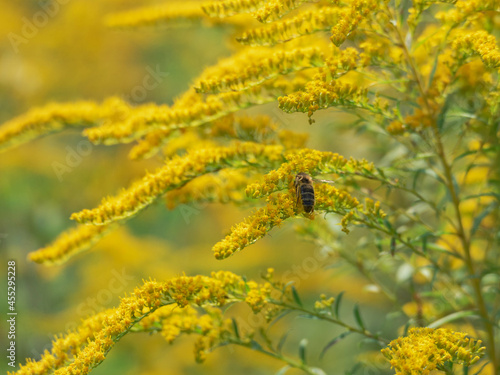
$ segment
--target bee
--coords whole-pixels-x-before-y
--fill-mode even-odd
[[[300,198],[303,208],[306,213],[311,213],[314,211],[315,199],[313,183],[312,177],[302,171],[296,175],[294,185],[296,189],[297,201],[297,206]]]

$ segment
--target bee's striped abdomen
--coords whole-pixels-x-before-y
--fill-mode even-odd
[[[310,213],[314,210],[315,198],[314,193],[314,189],[312,185],[311,185],[304,184],[300,186],[300,193],[303,207],[305,212]]]

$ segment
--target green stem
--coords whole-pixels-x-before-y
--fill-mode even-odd
[[[311,315],[321,320],[324,320],[338,325],[343,327],[351,332],[357,333],[377,341],[383,345],[387,345],[390,341],[370,332],[369,330],[354,327],[342,321],[327,315],[321,314],[317,312],[311,311],[296,305],[290,305],[284,302],[280,301],[272,301],[273,304],[286,308],[291,310],[298,311]]]
[[[240,340],[236,340],[233,338],[229,338],[227,341],[232,344],[237,345],[248,348],[263,354],[282,361],[286,363],[290,366],[301,370],[308,374],[312,375],[316,375],[319,373],[304,363],[283,355],[279,353],[273,351],[269,351],[259,346],[252,346],[251,342],[245,342]]]

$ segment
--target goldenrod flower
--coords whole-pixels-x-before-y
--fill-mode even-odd
[[[281,21],[274,22],[268,26],[249,30],[243,33],[241,37],[237,38],[238,42],[247,45],[253,46],[262,45],[274,45],[279,43],[283,43],[302,36],[312,34],[318,32],[330,30],[332,26],[340,20],[342,15],[341,9],[335,7],[325,6],[313,11],[304,11],[300,13],[292,18]]]
[[[267,305],[272,285],[268,282],[261,284],[245,280],[240,276],[226,271],[213,272],[210,277],[198,275],[193,277],[183,276],[173,278],[165,282],[158,282],[153,280],[145,281],[143,286],[136,288],[130,296],[121,299],[120,305],[116,308],[104,311],[84,320],[77,329],[55,338],[50,352],[46,351],[39,361],[28,360],[14,375],[35,374],[40,375],[52,373],[60,375],[65,374],[87,374],[104,360],[107,354],[123,335],[131,331],[137,332],[155,330],[157,326],[162,327],[160,331],[167,341],[171,342],[182,333],[195,333],[201,336],[195,344],[195,353],[197,360],[201,361],[205,358],[206,352],[230,334],[234,334],[229,319],[223,319],[221,311],[213,307],[224,305],[228,299],[247,302],[254,311],[258,312]],[[206,313],[199,315],[190,305],[202,306]],[[174,305],[178,308],[171,309],[166,305]]]
[[[265,3],[265,5],[255,12],[254,15],[256,19],[263,23],[272,22],[283,17],[291,11],[299,7],[305,3],[309,3],[309,0],[270,0]]]
[[[262,161],[276,161],[281,159],[282,146],[262,145],[251,143],[236,143],[229,147],[224,147],[204,149],[192,152],[182,157],[177,156],[167,161],[166,165],[154,173],[149,174],[115,197],[103,199],[100,206],[92,210],[86,209],[78,213],[72,214],[71,218],[81,223],[90,223],[96,225],[101,225],[126,219],[134,215],[149,205],[160,196],[171,190],[181,187],[194,178],[207,173],[214,172],[229,167],[236,167],[247,166],[251,163]]]
[[[221,1],[215,1],[204,3],[202,6],[203,11],[211,17],[220,17],[220,18],[233,16],[234,15],[244,13],[250,13],[255,11],[267,1],[261,0],[223,0]]]
[[[216,174],[209,174],[201,176],[193,180],[182,187],[171,191],[166,194],[165,198],[168,209],[172,209],[181,204],[186,204],[192,202],[218,202],[222,203],[233,202],[242,202],[245,198],[242,190],[248,185],[249,179],[246,172],[242,170],[223,169]]]
[[[105,21],[108,27],[119,28],[124,28],[161,25],[176,26],[180,26],[204,19],[209,19],[201,8],[200,3],[194,2],[184,1],[182,2],[168,3],[159,5],[134,9],[124,12],[112,14],[107,17]]]
[[[500,50],[497,45],[495,36],[494,36],[483,30],[474,32],[464,33],[455,39],[453,43],[453,49],[456,50],[460,57],[464,57],[472,55],[479,55],[485,65],[490,68],[496,68],[500,67]]]
[[[35,262],[47,265],[54,265],[63,263],[73,256],[92,247],[96,242],[112,229],[109,225],[94,226],[92,225],[79,225],[66,231],[59,235],[57,239],[48,246],[28,254],[28,258]]]
[[[97,127],[86,129],[83,133],[94,143],[114,144],[131,142],[142,136],[156,132],[160,141],[171,133],[172,129],[200,126],[247,107],[274,101],[277,96],[277,92],[282,92],[278,86],[274,85],[272,81],[267,85],[256,86],[242,92],[230,92],[210,95],[203,99],[200,94],[198,100],[185,103],[177,102],[171,107],[166,106],[146,105],[138,108],[126,120],[119,122],[110,122]]]
[[[354,31],[358,26],[366,17],[371,16],[375,13],[374,10],[378,8],[380,4],[387,0],[352,0],[350,3],[351,7],[342,11],[342,15],[337,23],[331,29],[331,38],[332,43],[339,47],[342,44],[352,31]]]
[[[323,54],[319,48],[303,48],[286,51],[279,51],[275,52],[264,49],[246,49],[237,55],[223,60],[213,67],[206,69],[196,86],[197,92],[209,93],[213,93],[244,90],[257,85],[281,75],[313,67],[325,66]]]
[[[413,328],[408,331],[408,336],[394,340],[390,343],[388,348],[383,349],[382,352],[391,363],[391,367],[396,370],[396,374],[407,375],[425,375],[430,374],[434,369],[443,370],[446,362],[450,362],[466,366],[470,366],[477,362],[483,355],[485,348],[481,346],[481,340],[475,340],[467,337],[466,333],[452,331],[448,329],[417,328]]]
[[[214,254],[217,259],[223,259],[230,256],[255,242],[266,235],[273,227],[278,225],[284,220],[295,215],[295,208],[294,197],[289,193],[287,194],[282,193],[268,197],[267,206],[258,210],[255,214],[245,219],[245,221],[236,225],[231,228],[231,233],[223,240],[214,245],[213,250]]]
[[[30,111],[7,122],[0,127],[0,150],[4,150],[22,143],[24,143],[44,135],[67,128],[75,127],[80,128],[94,126],[106,121],[119,121],[126,117],[129,113],[130,107],[119,98],[114,97],[106,100],[101,104],[89,101],[83,101],[65,104],[59,103],[55,103],[49,104],[43,107],[31,109]]]

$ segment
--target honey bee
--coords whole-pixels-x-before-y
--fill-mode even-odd
[[[315,199],[313,183],[312,177],[307,174],[303,172],[299,172],[296,176],[294,184],[296,189],[297,201],[297,206],[300,200],[301,200],[303,208],[306,213],[311,213],[314,211]]]

